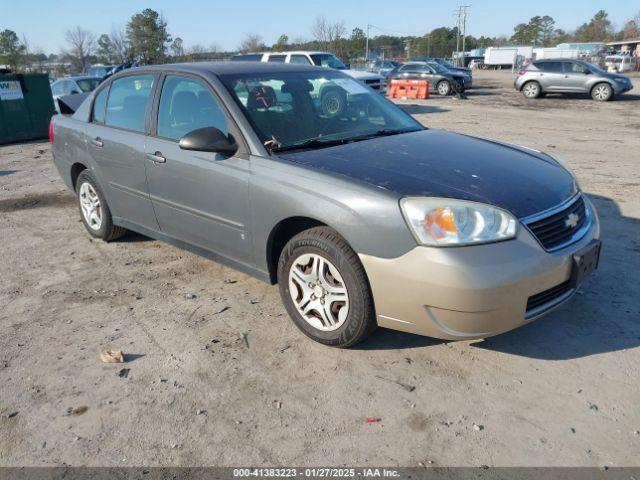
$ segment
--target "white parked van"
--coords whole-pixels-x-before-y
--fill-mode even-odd
[[[619,55],[612,55],[605,57],[605,65],[608,72],[616,73],[620,73],[632,71],[633,67],[633,61],[636,60],[629,56]]]

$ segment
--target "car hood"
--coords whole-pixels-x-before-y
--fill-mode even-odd
[[[281,154],[281,158],[322,172],[344,176],[393,192],[399,196],[434,196],[461,199],[491,204],[509,211],[520,218],[554,207],[576,193],[577,187],[572,175],[548,155],[520,147],[450,132],[435,130],[425,130],[416,132],[377,138],[328,148]]]
[[[354,78],[359,80],[372,79],[381,79],[383,78],[379,75],[375,73],[348,69],[349,70],[340,70],[344,73]]]

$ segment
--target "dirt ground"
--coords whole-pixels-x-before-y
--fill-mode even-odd
[[[424,124],[543,149],[568,161],[600,212],[604,245],[600,268],[573,300],[552,314],[518,330],[483,341],[452,343],[380,329],[367,343],[350,350],[336,350],[312,342],[298,332],[280,304],[277,288],[170,246],[134,234],[112,244],[91,240],[84,230],[72,194],[65,189],[52,164],[49,145],[41,142],[0,147],[0,466],[37,465],[379,465],[394,466],[443,465],[540,466],[638,466],[640,444],[640,78],[635,77],[635,91],[605,105],[585,98],[552,97],[529,102],[511,88],[512,75],[505,72],[479,72],[475,76],[476,87],[466,101],[435,97],[423,102],[400,102]],[[129,361],[119,366],[100,363],[99,350],[110,347],[124,350]],[[381,418],[379,423],[365,423],[365,417]],[[395,382],[416,386],[412,392]]]

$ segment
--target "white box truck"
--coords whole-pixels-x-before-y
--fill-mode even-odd
[[[518,47],[488,47],[485,53],[484,60],[484,67],[490,69],[514,68],[513,67],[517,60],[518,52]]]

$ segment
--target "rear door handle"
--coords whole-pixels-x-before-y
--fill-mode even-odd
[[[166,159],[162,154],[162,153],[157,151],[153,154],[147,153],[147,158],[155,163],[166,163]]]
[[[91,139],[91,143],[95,146],[99,148],[101,148],[104,146],[104,142],[102,141],[100,137],[95,137],[97,138]]]

